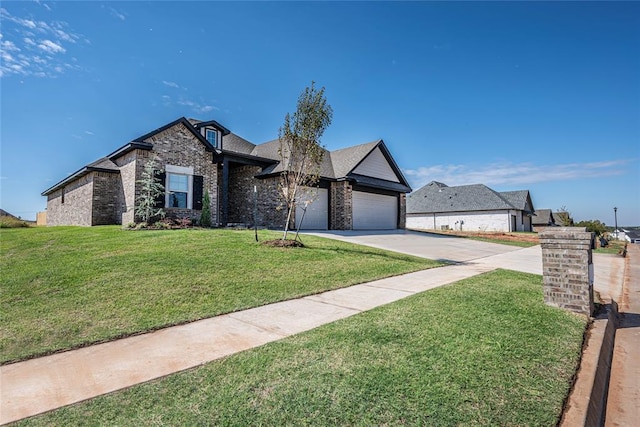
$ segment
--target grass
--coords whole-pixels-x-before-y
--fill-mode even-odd
[[[540,243],[530,242],[532,241],[517,240],[517,235],[516,238],[512,240],[508,239],[502,239],[499,237],[492,238],[488,237],[476,236],[464,236],[470,239],[484,242],[495,243],[513,246],[522,247],[530,247],[538,245]],[[515,235],[516,233],[511,234]]]
[[[625,246],[626,242],[621,240],[610,240],[608,246],[603,248],[599,246],[594,250],[595,253],[610,254],[620,254],[623,250]]]
[[[311,236],[303,236],[307,249],[272,248],[255,242],[252,231],[208,230],[126,231],[110,226],[106,227],[67,227],[4,229],[0,230],[0,263],[2,270],[0,278],[0,361],[4,363],[217,315],[399,274],[433,267],[440,264],[428,260]],[[277,232],[260,231],[261,240],[277,237]]]
[[[525,426],[549,426],[557,423],[579,359],[586,319],[543,304],[541,276],[499,270],[407,298],[398,302],[184,372],[26,420],[21,425],[63,426],[83,424],[108,425],[333,425]]]
[[[422,232],[434,234],[464,238],[485,242],[501,244],[522,247],[531,247],[539,244],[537,237],[538,233],[534,232],[472,232],[456,231],[452,230],[448,231],[432,230],[412,229],[412,231]]]

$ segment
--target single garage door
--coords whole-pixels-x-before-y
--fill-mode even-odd
[[[383,229],[397,229],[397,219],[398,201],[397,196],[390,196],[357,191],[352,192],[353,222],[353,230]]]
[[[296,212],[295,216],[297,229],[300,224],[301,219],[302,221],[302,229],[309,230],[328,230],[328,190],[320,188],[305,188],[296,207]],[[302,218],[304,210],[302,205],[305,200],[313,200],[307,207],[303,221]]]

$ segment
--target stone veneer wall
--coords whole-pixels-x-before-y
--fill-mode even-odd
[[[330,218],[329,228],[337,230],[350,230],[353,228],[352,223],[352,187],[348,181],[340,181],[338,182],[332,182],[330,190]]]
[[[153,151],[136,150],[135,170],[137,179],[141,176],[146,161],[155,156],[157,160],[157,167],[163,171],[167,164],[184,167],[193,167],[194,175],[203,176],[203,197],[207,190],[210,196],[210,207],[212,215],[211,221],[215,224],[219,222],[217,207],[218,203],[218,167],[213,161],[213,154],[207,151],[202,143],[182,124],[178,124],[145,140],[145,141],[153,144]],[[164,208],[168,217],[187,217],[199,220],[202,210],[188,209]],[[136,184],[135,194],[138,194],[140,185]]]
[[[585,232],[586,228],[572,227],[548,229],[539,234],[542,251],[543,273],[543,286],[545,303],[554,306],[590,316],[593,312],[594,307],[593,296],[593,272],[592,255],[593,233]]]
[[[74,224],[72,225],[92,226],[92,209],[93,177],[94,173],[89,173],[69,183],[64,187],[48,195],[47,204],[47,226],[65,225]],[[64,190],[64,203],[62,203],[62,193]]]

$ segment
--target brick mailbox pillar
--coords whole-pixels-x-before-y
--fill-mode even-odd
[[[550,228],[539,233],[542,251],[544,297],[546,304],[590,316],[593,312],[594,307],[593,290],[593,279],[592,248],[594,236],[592,232],[587,232],[585,228],[575,227],[562,227],[560,228]]]

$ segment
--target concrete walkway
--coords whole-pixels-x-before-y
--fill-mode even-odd
[[[629,245],[623,290],[619,303],[620,322],[615,334],[614,348],[605,419],[605,426],[631,426],[640,424],[640,245]]]
[[[4,424],[184,370],[332,322],[436,287],[489,271],[492,267],[471,264],[450,266],[421,271],[332,291],[299,299],[282,302],[190,323],[145,334],[0,367],[0,424]]]
[[[393,277],[294,300],[282,302],[165,329],[141,335],[0,367],[0,424],[11,422],[200,365],[248,349],[260,346],[421,292],[498,268],[503,268],[541,274],[541,251],[539,246],[524,249],[510,246],[464,240],[462,248],[456,247],[462,239],[457,239],[453,242],[426,240],[400,233],[385,234],[386,249],[395,246],[402,246],[402,235],[415,255],[429,257],[438,246],[443,256],[435,259],[448,259],[458,264]],[[594,257],[597,290],[599,283],[609,283],[611,267],[601,268],[600,263],[609,264],[614,258]],[[469,244],[474,245],[474,253],[469,252]]]

